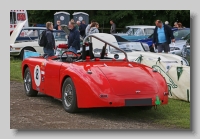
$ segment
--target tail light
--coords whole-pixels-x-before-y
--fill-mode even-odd
[[[67,49],[68,47],[68,45],[66,44],[59,44],[57,48]]]
[[[164,96],[168,96],[170,94],[168,92],[164,92]]]

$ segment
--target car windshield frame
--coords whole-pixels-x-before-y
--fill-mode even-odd
[[[101,38],[96,36],[92,34],[91,34],[87,36],[86,36],[83,41],[83,45],[84,44],[88,42],[88,39],[91,44],[92,42],[92,38],[94,38],[104,43],[104,47],[105,45],[107,50],[108,46],[110,50],[110,47],[112,47],[117,50],[124,54],[126,61],[128,61],[128,57],[126,52],[118,47],[107,41],[102,39]],[[94,45],[92,49],[95,50],[95,49]],[[85,47],[85,45],[82,46]]]

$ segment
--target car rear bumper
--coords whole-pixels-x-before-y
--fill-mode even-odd
[[[159,96],[157,94],[153,94],[147,95],[148,94],[144,94],[142,95],[123,95],[125,96],[108,95],[107,97],[101,98],[101,97],[94,99],[88,103],[78,103],[78,107],[81,108],[99,107],[121,107],[138,106],[155,106],[157,104],[156,101],[157,96],[159,97],[160,105],[163,105],[168,104],[168,96],[163,96],[165,95]]]
[[[10,50],[10,55],[16,56],[20,54],[20,51],[18,50],[12,50],[11,52]]]

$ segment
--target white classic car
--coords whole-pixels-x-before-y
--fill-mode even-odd
[[[158,53],[147,52],[149,48],[147,44],[145,47],[142,43],[138,42],[121,42],[117,41],[116,37],[110,34],[102,33],[96,33],[90,35],[83,40],[83,45],[89,44],[87,43],[86,43],[89,37],[90,43],[97,48],[93,50],[94,55],[99,55],[102,59],[111,58],[116,59],[116,61],[119,57],[120,59],[125,58],[124,56],[119,50],[109,47],[109,45],[113,45],[120,48],[126,52],[128,57],[129,61],[141,63],[154,68],[162,74],[165,78],[167,82],[169,89],[169,96],[170,98],[179,99],[187,101],[190,101],[190,68],[189,64],[187,60],[177,55],[172,54]],[[102,49],[102,46],[104,46],[104,49]],[[87,49],[85,50],[88,50],[88,46]]]
[[[117,33],[113,35],[116,35],[122,36],[127,35],[142,36],[148,36],[152,34],[154,32],[155,26],[145,25],[129,25],[131,26],[126,26],[124,30],[123,29],[122,33]]]
[[[40,47],[38,43],[39,35],[47,28],[39,27],[27,27],[23,28],[23,27],[26,22],[25,20],[24,22],[18,23],[16,27],[10,37],[10,55],[13,56],[20,56],[21,60],[22,58],[23,60],[24,50],[28,50],[40,53],[41,54],[43,54],[43,47]],[[56,46],[58,46],[60,44],[66,44],[67,42],[66,33],[63,31],[53,30],[53,32],[55,39]]]

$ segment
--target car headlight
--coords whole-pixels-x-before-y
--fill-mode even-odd
[[[174,47],[170,47],[170,51],[174,51],[176,49]]]
[[[170,51],[179,50],[181,49],[177,47],[170,47]]]

